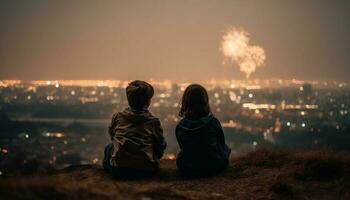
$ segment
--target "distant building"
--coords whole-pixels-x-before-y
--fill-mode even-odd
[[[311,84],[306,84],[308,83],[304,84],[300,87],[301,92],[305,95],[312,95],[313,89]]]
[[[301,97],[303,101],[303,103],[307,104],[311,103],[311,101],[313,93],[313,88],[311,84],[306,83],[301,86],[300,87]]]

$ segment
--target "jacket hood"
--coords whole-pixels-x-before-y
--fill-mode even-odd
[[[151,112],[145,109],[146,110],[135,110],[130,108],[126,108],[121,112],[120,113],[121,116],[131,122],[137,123],[138,122],[143,122],[157,119],[157,118],[153,116]]]
[[[183,129],[190,131],[194,131],[200,129],[210,122],[214,118],[213,114],[209,114],[209,115],[196,120],[192,120],[187,118],[186,117],[181,120],[178,125],[180,127]]]

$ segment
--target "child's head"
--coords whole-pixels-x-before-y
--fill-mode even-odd
[[[152,86],[148,83],[144,81],[136,80],[131,82],[130,82],[126,88],[126,94],[129,106],[133,109],[140,110],[148,108],[150,104],[152,98],[154,94],[154,90]]]
[[[184,117],[194,118],[196,119],[207,116],[211,111],[210,110],[208,93],[204,87],[198,84],[190,84],[185,90],[182,99],[181,108],[179,114],[179,116]]]

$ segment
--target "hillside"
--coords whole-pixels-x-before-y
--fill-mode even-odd
[[[39,174],[29,177],[16,178],[12,177],[0,177],[0,189],[1,199],[124,199],[129,200],[138,199],[142,200],[161,199],[187,199],[191,200],[216,199],[350,199],[350,156],[345,153],[337,153],[330,151],[317,151],[287,152],[260,150],[232,160],[229,168],[218,176],[194,179],[185,179],[179,176],[176,171],[175,161],[162,161],[161,165],[162,169],[156,176],[148,179],[123,181],[113,180],[98,166],[90,165],[74,166],[49,174]]]

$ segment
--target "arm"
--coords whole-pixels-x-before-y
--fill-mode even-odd
[[[155,146],[154,153],[156,158],[159,159],[163,156],[164,151],[167,145],[166,141],[165,140],[163,134],[163,130],[160,121],[157,119],[155,123],[155,128],[154,126],[155,134]]]
[[[113,115],[110,125],[108,128],[108,132],[111,139],[112,141],[115,134],[115,128],[117,124],[117,117],[118,113],[117,113]]]
[[[223,130],[220,122],[218,121],[220,120],[215,120],[217,121],[218,135],[218,145],[220,149],[221,149],[227,158],[229,158],[231,151],[231,149],[227,146],[225,142],[225,138]]]

